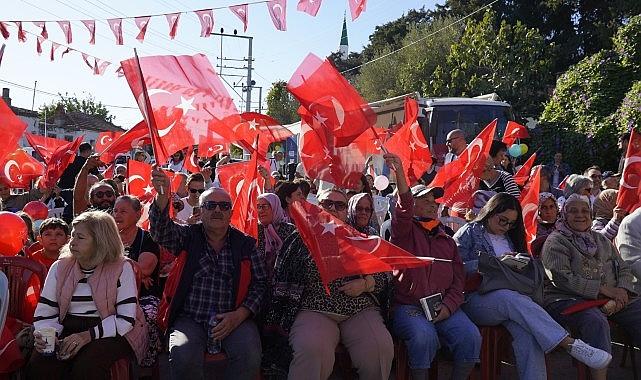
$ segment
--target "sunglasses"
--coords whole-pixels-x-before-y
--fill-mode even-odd
[[[516,226],[517,222],[515,221],[511,221],[507,218],[499,215],[498,218],[498,224],[502,227],[507,227],[510,229],[514,228]]]
[[[347,207],[347,206],[346,202],[340,201],[334,201],[326,199],[320,202],[320,206],[324,209],[329,210],[333,208],[337,211],[344,211]]]
[[[369,214],[373,212],[373,210],[372,208],[356,206],[355,211],[358,213],[365,213]]]
[[[450,139],[448,139],[447,138],[446,143],[450,143],[455,140],[461,138],[460,136],[458,137],[454,137]]]
[[[257,204],[256,206],[257,210],[267,210],[271,209],[271,206],[268,204]]]
[[[221,211],[228,211],[232,208],[232,204],[233,203],[224,201],[222,202],[209,201],[205,201],[201,206],[203,208],[207,210],[214,210],[218,207]]]
[[[205,192],[205,189],[197,189],[189,188],[189,192],[193,194],[197,193],[201,194]]]
[[[94,196],[98,198],[101,198],[105,197],[110,198],[115,196],[115,193],[112,191],[98,191],[94,193]]]

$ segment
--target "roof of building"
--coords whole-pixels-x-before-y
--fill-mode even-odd
[[[124,132],[124,129],[99,117],[81,112],[77,112],[60,112],[55,115],[52,120],[48,118],[50,123],[56,126],[67,130],[71,130],[75,131],[80,130],[87,130],[101,132],[111,131]]]
[[[12,111],[18,116],[31,117],[39,118],[38,117],[39,113],[36,111],[31,110],[13,106],[11,106]]]

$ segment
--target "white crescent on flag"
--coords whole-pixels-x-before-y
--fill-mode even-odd
[[[15,160],[9,160],[5,165],[4,170],[4,174],[7,179],[11,182],[15,182],[15,181],[11,176],[10,170],[12,166],[14,166],[19,169],[21,169]]]

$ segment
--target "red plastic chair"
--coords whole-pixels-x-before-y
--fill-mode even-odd
[[[491,380],[499,378],[501,361],[503,355],[510,347],[505,345],[511,341],[511,335],[503,326],[500,325],[496,326],[478,326],[482,337],[482,343],[480,357],[480,364],[481,380]]]
[[[38,241],[35,242],[24,249],[25,256],[30,259],[32,255],[39,250],[43,248],[42,244]]]
[[[25,315],[26,310],[25,301],[27,295],[27,291],[31,283],[32,276],[36,276],[39,280],[42,287],[46,277],[47,269],[43,264],[27,258],[16,256],[10,257],[2,256],[0,259],[0,271],[4,272],[9,281],[9,307],[7,315],[23,321],[31,321],[34,315]]]

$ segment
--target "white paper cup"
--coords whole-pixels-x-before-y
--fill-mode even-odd
[[[56,329],[52,327],[46,327],[36,331],[38,332],[46,343],[46,345],[43,351],[43,355],[53,355],[55,351]]]

